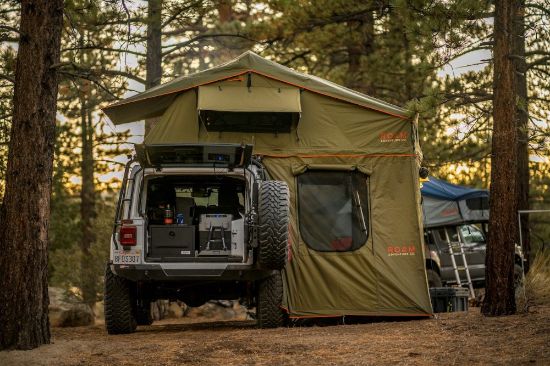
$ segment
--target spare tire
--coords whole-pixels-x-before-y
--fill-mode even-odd
[[[256,314],[257,324],[259,328],[276,328],[284,325],[284,314],[282,308],[281,308],[283,296],[283,284],[281,271],[274,271],[272,275],[264,279],[258,284],[257,293],[257,301]]]
[[[286,183],[279,181],[265,181],[260,184],[258,195],[258,211],[259,217],[258,222],[259,226],[258,239],[258,264],[262,269],[273,270],[279,270],[283,269],[287,261],[288,251],[289,197],[289,190]]]

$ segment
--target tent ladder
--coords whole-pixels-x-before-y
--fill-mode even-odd
[[[471,300],[475,298],[475,294],[466,257],[464,250],[464,244],[462,241],[459,230],[459,226],[456,227],[458,242],[458,248],[456,248],[451,241],[446,229],[445,232],[446,239],[448,246],[456,281],[458,286],[468,285]],[[460,256],[462,259],[463,267],[458,267],[455,257]],[[464,281],[461,280],[460,271],[464,271],[466,275],[466,280]]]

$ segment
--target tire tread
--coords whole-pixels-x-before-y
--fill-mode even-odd
[[[260,328],[276,328],[282,326],[284,323],[284,315],[281,307],[283,294],[283,285],[282,276],[280,271],[275,271],[274,274],[260,282],[258,291],[257,308],[257,323]]]
[[[109,265],[107,265],[105,276],[105,291],[104,302],[105,324],[109,334],[127,334],[135,331],[137,323],[134,312],[131,289],[129,281],[117,275],[112,272]]]
[[[286,183],[279,181],[265,181],[260,185],[259,194],[259,230],[258,239],[259,243],[258,254],[258,261],[259,265],[262,269],[275,270],[279,270],[283,269],[287,261],[288,251],[288,244],[289,204],[289,190]]]

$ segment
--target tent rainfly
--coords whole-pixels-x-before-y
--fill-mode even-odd
[[[421,189],[424,224],[425,227],[435,227],[440,226],[479,222],[487,222],[489,218],[489,194],[488,190],[471,188],[453,184],[433,177],[429,177],[429,181],[424,183]]]
[[[246,52],[237,58],[220,66],[174,80],[109,106],[104,111],[117,124],[158,117],[158,121],[144,139],[144,145],[194,143],[241,143],[254,145],[254,154],[260,156],[271,178],[288,182],[291,197],[290,220],[290,260],[284,272],[284,306],[290,317],[340,316],[348,315],[371,316],[430,316],[432,312],[424,266],[422,226],[418,172],[421,154],[417,141],[415,120],[407,117],[406,110],[313,76],[303,74],[263,58],[252,52]]]

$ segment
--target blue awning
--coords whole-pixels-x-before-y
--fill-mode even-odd
[[[445,200],[450,200],[454,201],[482,197],[489,197],[489,191],[484,189],[478,189],[452,184],[443,180],[430,176],[429,178],[429,182],[423,182],[423,185],[421,189],[421,194],[424,196]]]
[[[429,177],[429,181],[424,183],[421,189],[422,199],[422,205],[425,227],[436,227],[448,225],[453,225],[466,223],[485,222],[489,219],[489,190],[472,188],[452,184],[447,182],[433,177]]]

